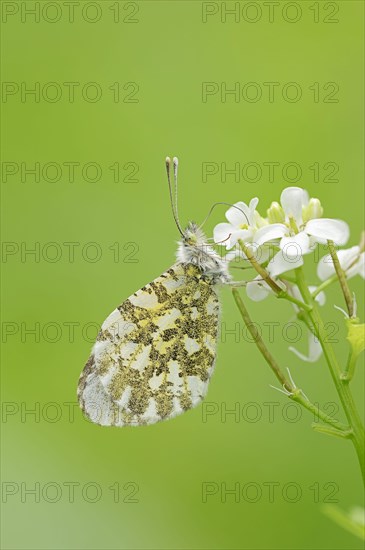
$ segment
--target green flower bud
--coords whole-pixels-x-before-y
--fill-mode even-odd
[[[268,225],[268,221],[261,216],[258,212],[257,209],[254,213],[254,221],[257,228],[260,228],[264,226]]]
[[[360,324],[358,318],[346,319],[348,330],[347,339],[350,343],[354,356],[357,357],[365,348],[365,324]]]
[[[303,208],[303,220],[305,224],[308,220],[314,219],[321,218],[323,214],[323,207],[322,207],[319,199],[315,198],[311,198],[307,206]]]
[[[268,219],[269,223],[284,223],[285,221],[285,216],[284,211],[281,206],[278,202],[272,202],[270,207],[267,211]]]

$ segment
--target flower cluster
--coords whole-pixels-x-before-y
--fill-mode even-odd
[[[226,213],[227,222],[216,225],[213,236],[216,244],[223,246],[228,250],[227,260],[231,261],[238,257],[248,260],[247,254],[254,258],[256,263],[265,268],[265,272],[280,288],[284,288],[288,295],[297,300],[304,300],[296,284],[290,281],[287,272],[302,266],[304,262],[303,257],[312,253],[319,244],[325,244],[329,241],[333,242],[337,247],[345,245],[349,239],[349,226],[345,221],[323,217],[323,208],[318,198],[310,198],[306,190],[298,187],[288,187],[281,192],[280,202],[273,202],[267,211],[266,217],[261,216],[257,209],[259,198],[253,198],[248,205],[243,202],[238,202],[231,206]],[[365,253],[362,246],[355,246],[338,251],[338,259],[347,279],[359,274],[365,279]],[[246,284],[247,296],[253,300],[258,302],[274,292],[272,287],[259,275]],[[332,258],[329,253],[321,259],[316,269],[321,288],[336,273]],[[307,358],[292,348],[295,353],[305,360],[314,361],[320,356],[320,350],[312,334],[310,340],[310,352]],[[323,305],[325,297],[320,288],[312,285],[309,289],[319,304]]]

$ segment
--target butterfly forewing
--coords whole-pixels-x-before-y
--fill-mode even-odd
[[[195,406],[204,398],[215,363],[219,310],[219,301],[213,285],[203,277],[199,268],[191,264],[175,264],[166,272],[131,296],[110,314],[103,324],[92,353],[81,375],[78,390],[80,405],[89,419],[98,424],[115,426],[150,424],[175,416]]]

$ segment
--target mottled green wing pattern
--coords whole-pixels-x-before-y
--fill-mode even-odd
[[[194,265],[175,264],[166,272],[131,296],[110,314],[103,324],[92,353],[80,377],[78,392],[80,405],[88,418],[97,424],[118,426],[151,424],[161,420],[173,417],[197,405],[204,398],[215,363],[219,310],[218,297],[212,284],[202,276],[201,271]]]

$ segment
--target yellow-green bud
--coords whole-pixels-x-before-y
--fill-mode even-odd
[[[303,219],[304,223],[312,219],[321,218],[323,214],[323,208],[319,199],[315,198],[311,198],[307,206],[303,208]]]
[[[347,319],[347,323],[348,329],[347,339],[350,343],[353,353],[357,357],[365,348],[365,325],[359,323],[359,318],[355,318],[351,319]]]
[[[262,217],[261,216],[256,210],[254,214],[254,222],[257,228],[260,228],[264,226],[268,225],[268,221]]]
[[[272,202],[270,207],[267,211],[268,219],[269,223],[284,223],[285,221],[285,216],[284,211],[281,206],[278,202]]]

